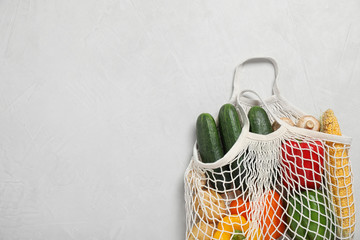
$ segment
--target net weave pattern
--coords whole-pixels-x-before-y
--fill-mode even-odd
[[[220,160],[212,164],[206,164],[202,162],[195,142],[193,155],[184,175],[185,191],[186,226],[186,239],[210,240],[215,239],[230,239],[235,233],[240,231],[249,239],[262,239],[266,240],[285,239],[298,239],[318,240],[322,239],[339,240],[354,239],[355,217],[355,204],[352,187],[353,179],[349,154],[351,143],[350,138],[322,133],[313,133],[309,130],[299,130],[295,127],[282,125],[277,131],[265,136],[248,132],[248,124],[247,113],[254,104],[237,99],[234,103],[238,111],[240,119],[244,125],[243,131],[231,151],[235,153],[231,157],[227,154]],[[294,107],[281,97],[268,104],[261,104],[267,112],[272,123],[282,117],[287,117],[296,122],[304,113]]]

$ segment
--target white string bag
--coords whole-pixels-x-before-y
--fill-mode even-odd
[[[186,239],[230,239],[235,230],[242,230],[248,239],[348,239],[353,239],[355,223],[355,209],[352,188],[352,182],[351,165],[348,154],[351,143],[351,137],[332,135],[291,126],[282,121],[279,117],[287,117],[296,122],[304,113],[285,100],[280,94],[276,84],[278,69],[276,62],[270,58],[256,58],[245,61],[238,67],[235,74],[233,94],[229,102],[236,106],[243,126],[242,132],[233,147],[220,159],[214,163],[202,163],[195,141],[193,155],[185,174],[186,228]],[[269,61],[273,64],[275,71],[275,78],[273,88],[274,95],[264,102],[256,93],[250,90],[240,91],[239,84],[241,71],[245,64],[255,60]],[[250,132],[247,112],[253,105],[261,105],[268,114],[271,120],[277,122],[281,127],[269,135],[261,135]],[[232,177],[229,181],[223,183],[228,187],[224,190],[216,189],[217,184],[209,184],[209,173],[217,174],[219,169],[226,169],[221,174]],[[245,96],[245,92],[255,94],[260,100],[251,99]]]

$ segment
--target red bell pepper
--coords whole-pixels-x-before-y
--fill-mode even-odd
[[[301,141],[293,140],[291,141],[286,141],[282,146],[282,180],[285,187],[291,186],[292,187],[297,187],[298,185],[303,188],[315,189],[320,188],[324,165],[324,147],[322,142],[318,141]]]

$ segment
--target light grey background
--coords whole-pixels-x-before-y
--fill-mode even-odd
[[[183,175],[189,161],[195,137],[195,119],[202,112],[215,113],[230,97],[235,66],[247,58],[257,56],[271,56],[278,60],[280,68],[279,88],[285,97],[304,111],[317,116],[328,108],[332,108],[338,117],[344,134],[354,137],[351,154],[355,185],[356,201],[360,200],[360,192],[356,189],[360,180],[360,130],[359,126],[360,90],[360,2],[356,0],[339,1],[335,0],[301,1],[292,0],[260,1],[230,0],[226,1],[204,0],[171,1],[167,0],[0,0],[0,240],[64,240],[85,239],[89,240],[148,239],[185,239],[185,217],[183,183]],[[253,88],[265,97],[269,96],[273,71],[268,63],[247,67],[243,88]]]

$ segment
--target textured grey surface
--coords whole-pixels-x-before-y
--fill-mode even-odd
[[[339,1],[331,0],[309,1],[282,0],[272,1],[257,1],[231,0],[227,1],[201,0],[166,1],[162,0],[81,0],[77,1],[51,0],[1,0],[0,5],[0,240],[135,239],[185,239],[185,213],[183,195],[183,174],[190,159],[194,136],[194,121],[200,112],[214,113],[230,97],[234,67],[250,56],[272,56],[278,60],[281,72],[279,87],[285,97],[306,112],[318,116],[330,106],[338,116],[344,134],[354,137],[351,155],[356,187],[360,180],[360,130],[358,126],[360,115],[360,56],[360,4],[358,0]],[[270,94],[272,70],[267,64],[248,67],[244,87],[256,88],[264,97]],[[356,200],[360,200],[360,193],[355,187]]]

